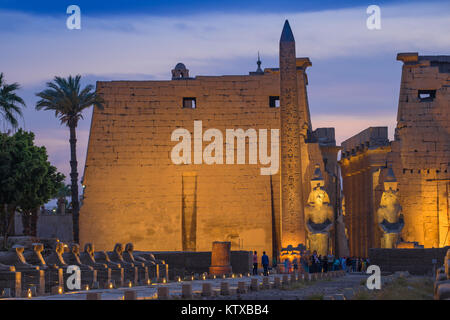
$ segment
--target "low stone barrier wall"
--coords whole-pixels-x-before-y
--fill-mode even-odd
[[[407,271],[411,274],[418,275],[432,275],[436,270],[440,266],[444,263],[444,258],[449,247],[442,248],[436,248],[424,249],[420,248],[414,249],[369,249],[369,255],[370,263],[379,266],[382,272],[386,272]]]
[[[189,252],[173,251],[171,252],[152,252],[156,259],[165,261],[170,267],[169,274],[169,278],[172,279],[177,276],[182,276],[187,274],[196,273],[200,274],[205,272],[209,272],[209,268],[211,265],[211,252]],[[252,253],[249,251],[231,251],[231,260],[232,272],[245,274],[252,271]],[[135,254],[139,254],[138,250]]]

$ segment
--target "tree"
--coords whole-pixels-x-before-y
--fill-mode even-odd
[[[79,243],[79,204],[77,158],[76,151],[76,130],[79,120],[83,118],[82,112],[91,106],[103,109],[104,100],[95,92],[93,86],[89,85],[82,89],[80,84],[81,76],[78,75],[74,77],[70,76],[66,79],[59,77],[55,77],[53,82],[47,82],[47,89],[35,95],[41,98],[36,105],[36,110],[43,110],[54,111],[57,118],[70,129],[70,137],[71,161],[70,159],[71,173],[72,212],[73,222],[73,238],[75,242]]]
[[[21,108],[26,106],[24,100],[18,96],[15,92],[16,90],[20,89],[20,85],[18,83],[8,84],[4,81],[4,77],[3,73],[0,73],[0,115],[7,123],[11,125],[14,129],[18,127],[18,123],[17,116],[22,117],[22,113]]]
[[[13,135],[0,134],[0,208],[2,208],[0,215],[1,226],[4,237],[4,247],[6,247],[8,234],[10,234],[13,226],[15,212],[18,210],[35,221],[37,218],[37,213],[36,208],[46,203],[57,194],[57,190],[61,187],[62,183],[65,178],[62,174],[58,173],[56,168],[48,162],[48,156],[45,147],[38,147],[34,145],[34,133],[20,130]]]
[[[70,185],[63,185],[58,191],[56,198],[57,200],[57,213],[60,214],[65,214],[65,213],[68,208],[68,203],[66,198],[70,196],[71,194],[71,189]]]
[[[41,149],[39,153],[40,157],[36,162],[37,166],[41,167],[43,175],[39,177],[39,181],[35,186],[35,188],[28,188],[18,203],[21,210],[24,230],[24,234],[32,236],[36,236],[37,230],[37,222],[38,212],[41,206],[51,200],[57,195],[60,188],[64,186],[63,182],[65,178],[65,176],[58,172],[56,168],[46,161],[47,157],[46,151]],[[36,178],[29,177],[30,185],[34,179]]]

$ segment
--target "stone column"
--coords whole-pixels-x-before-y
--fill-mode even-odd
[[[211,262],[211,266],[209,269],[209,273],[212,275],[221,275],[228,274],[232,273],[232,268],[230,262],[231,246],[231,242],[214,242],[212,249]]]
[[[280,41],[280,94],[281,144],[281,189],[282,229],[281,240],[283,248],[289,245],[296,247],[300,243],[304,244],[306,240],[305,235],[303,204],[301,156],[301,122],[298,101],[298,91],[296,59],[295,40],[288,22],[286,19]]]

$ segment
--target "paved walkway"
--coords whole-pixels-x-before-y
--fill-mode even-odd
[[[194,295],[194,299],[206,299],[200,296],[203,283],[208,282],[212,283],[213,293],[213,297],[207,299],[240,299],[261,300],[271,300],[288,299],[299,300],[308,298],[314,295],[330,295],[340,293],[346,288],[361,288],[361,281],[366,279],[368,275],[360,274],[346,274],[348,275],[328,280],[319,280],[303,285],[297,285],[302,287],[295,288],[296,283],[292,289],[274,289],[254,291],[238,295],[236,292],[238,282],[243,281],[249,286],[252,278],[258,278],[258,282],[262,284],[262,276],[237,278],[198,280],[187,282],[192,284],[192,290]],[[181,299],[181,285],[186,282],[172,282],[165,284],[154,284],[147,286],[139,286],[131,288],[136,291],[139,300],[152,299],[157,299],[157,288],[160,286],[165,286],[169,288],[169,294],[175,299]],[[80,291],[68,293],[62,295],[42,296],[31,299],[35,300],[85,300],[87,291]],[[123,299],[124,293],[128,288],[120,288],[118,289],[104,289],[92,290],[89,292],[102,292],[102,300],[119,300]],[[224,281],[229,283],[231,294],[230,296],[219,296],[220,284]],[[270,275],[269,280],[273,284],[275,276],[282,277],[282,275]]]

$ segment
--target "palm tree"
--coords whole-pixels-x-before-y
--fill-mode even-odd
[[[70,196],[71,194],[71,186],[69,185],[63,185],[58,191],[56,198],[57,200],[57,213],[60,214],[66,214],[67,202],[66,198]]]
[[[18,127],[18,121],[16,117],[17,115],[22,117],[21,106],[26,107],[24,100],[18,96],[15,92],[16,90],[20,89],[20,85],[18,83],[8,84],[5,83],[3,73],[0,73],[0,116],[15,129]]]
[[[45,110],[54,111],[57,118],[70,129],[70,138],[71,158],[70,162],[71,170],[71,179],[72,213],[73,225],[73,239],[77,244],[79,241],[79,204],[78,181],[76,146],[76,130],[79,120],[83,118],[82,112],[91,106],[97,107],[103,111],[104,99],[97,95],[92,85],[87,85],[83,90],[80,85],[81,75],[74,76],[76,77],[69,76],[67,79],[59,77],[55,77],[53,82],[47,82],[47,89],[36,94],[40,99],[35,106],[37,110]]]

